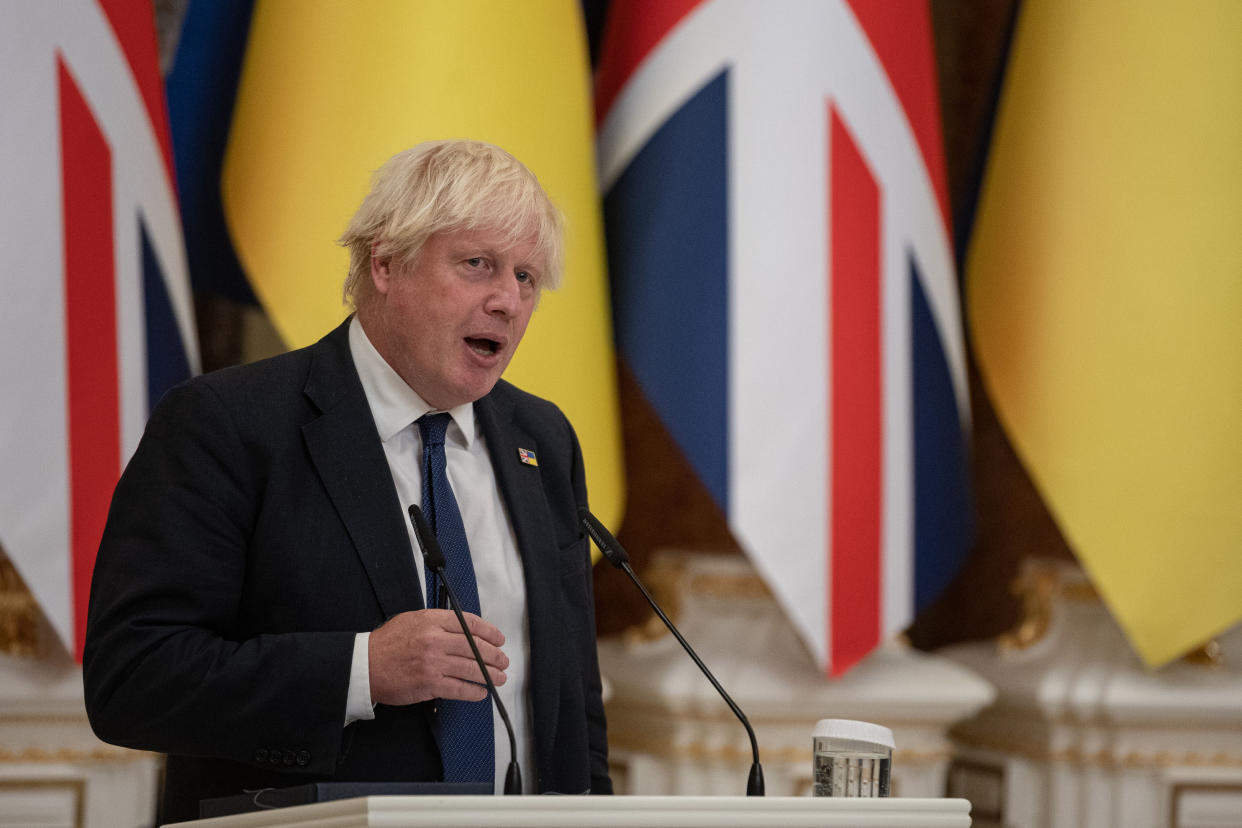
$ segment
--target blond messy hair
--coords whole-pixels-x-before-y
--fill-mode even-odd
[[[372,256],[407,266],[414,264],[426,240],[436,232],[485,229],[498,231],[515,246],[533,234],[536,238],[535,253],[545,260],[539,287],[557,288],[563,272],[563,218],[532,172],[505,150],[485,142],[466,140],[426,141],[391,158],[373,174],[371,188],[338,243],[350,249],[350,269],[344,284],[344,300],[356,309],[371,296],[370,268]]]

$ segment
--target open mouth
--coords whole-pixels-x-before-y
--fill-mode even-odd
[[[466,337],[465,341],[470,348],[481,355],[490,356],[496,354],[500,348],[500,343],[494,340],[487,338]]]

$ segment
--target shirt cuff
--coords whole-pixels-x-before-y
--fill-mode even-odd
[[[359,720],[370,720],[375,718],[374,706],[371,700],[369,677],[369,632],[356,634],[355,639],[345,715],[345,726]]]

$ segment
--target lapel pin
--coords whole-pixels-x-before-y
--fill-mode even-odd
[[[537,458],[534,452],[528,449],[522,448],[518,448],[518,453],[520,461],[524,464],[536,467],[538,467],[538,463]]]

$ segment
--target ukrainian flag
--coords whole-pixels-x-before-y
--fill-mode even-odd
[[[967,265],[968,318],[983,378],[1002,422],[1073,550],[1142,658],[1152,667],[1167,662],[1242,619],[1242,272],[1242,2],[1207,0],[1189,4],[1168,0],[1047,0],[1022,6]]]

